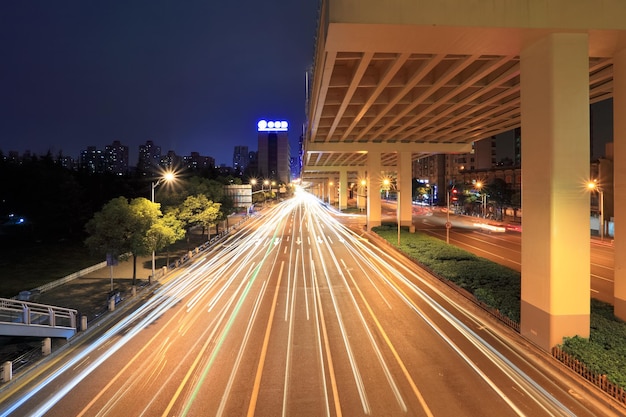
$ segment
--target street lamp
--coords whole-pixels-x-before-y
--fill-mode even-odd
[[[598,192],[599,198],[598,208],[599,212],[599,229],[600,239],[603,240],[605,227],[604,223],[603,196],[603,189],[598,183],[597,179],[587,183],[587,189]]]
[[[276,186],[276,182],[275,181],[271,181],[270,195],[271,197],[271,194],[275,188],[274,187]],[[277,193],[275,193],[275,200],[277,197]]]
[[[264,180],[262,184],[263,198],[263,208],[265,205],[266,197],[265,192],[264,190],[265,186],[269,186],[270,183],[269,180]]]
[[[397,202],[397,208],[396,212],[397,222],[397,243],[399,247],[400,245],[401,228],[400,221],[400,190],[396,188]],[[391,183],[390,179],[386,178],[382,180],[387,194],[388,195],[389,188],[392,186]]]
[[[481,213],[483,218],[486,218],[486,197],[487,197],[486,193],[484,193],[482,189],[484,184],[480,181],[479,181],[475,183],[475,188],[478,189],[481,196],[481,207],[482,213]]]
[[[170,171],[165,173],[163,177],[159,178],[156,182],[154,180],[151,184],[151,202],[155,204],[155,190],[157,186],[164,182],[172,182],[175,178],[175,174]],[[151,280],[155,274],[155,251],[153,247],[152,256],[152,271]]]
[[[448,189],[446,194],[447,202],[447,208],[446,212],[447,216],[447,220],[445,225],[446,229],[446,243],[449,244],[449,233],[452,225],[450,221],[450,204],[451,194],[454,193],[456,197],[457,190],[454,188],[454,184],[449,190]]]

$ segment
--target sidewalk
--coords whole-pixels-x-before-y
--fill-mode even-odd
[[[111,267],[105,267],[40,294],[37,298],[38,303],[74,309],[78,311],[79,315],[86,315],[89,327],[89,323],[107,313],[109,304],[108,300],[112,287],[115,292],[119,291],[121,301],[132,297],[133,257],[120,263],[112,268],[112,281],[111,279]],[[188,249],[193,249],[206,242],[208,238],[202,234],[202,229],[192,230],[189,245],[185,241],[181,241],[179,250],[172,250],[169,255],[170,263],[186,254]],[[149,278],[152,273],[152,256],[137,257],[136,266],[136,283],[137,291],[148,285]],[[157,270],[167,264],[168,259],[167,253],[157,253],[155,257],[155,266]],[[230,227],[246,219],[245,214],[236,214],[229,217]]]
[[[80,315],[86,315],[88,323],[108,312],[108,299],[112,282],[114,291],[119,291],[122,300],[130,298],[132,289],[133,265],[133,259],[131,259],[121,262],[112,268],[113,279],[111,280],[111,267],[105,267],[73,280],[67,283],[40,294],[37,299],[38,303],[76,309]],[[136,284],[138,288],[148,284],[148,279],[151,274],[152,262],[152,257],[142,257],[137,259]]]

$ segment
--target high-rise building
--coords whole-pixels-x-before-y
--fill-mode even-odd
[[[290,152],[288,136],[288,123],[285,121],[272,121],[260,120],[257,125],[258,135],[258,170],[261,177],[268,179],[276,180],[277,182],[286,184],[291,181],[290,164]]]
[[[87,149],[81,151],[79,160],[79,164],[80,168],[87,171],[91,173],[100,173],[104,172],[105,160],[103,152],[99,150],[94,146],[88,146]]]
[[[105,171],[118,175],[124,175],[128,173],[129,169],[129,150],[128,146],[122,145],[119,140],[115,140],[112,144],[105,147],[104,155]]]
[[[235,171],[243,172],[247,168],[249,161],[249,150],[248,146],[235,146],[233,156],[233,164],[232,166]]]
[[[152,174],[156,173],[161,162],[161,147],[155,145],[152,140],[148,140],[145,145],[139,145],[139,157],[137,167],[137,171],[143,174]]]
[[[194,170],[212,169],[215,168],[215,158],[208,156],[202,156],[197,152],[191,152],[190,156],[184,156],[183,159],[184,164],[187,169]]]

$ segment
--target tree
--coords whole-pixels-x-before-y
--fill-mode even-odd
[[[496,218],[501,220],[502,216],[501,212],[503,206],[510,204],[511,201],[512,191],[508,185],[503,179],[499,178],[494,178],[492,182],[486,186],[489,192],[489,200],[494,202],[496,207]]]
[[[176,212],[170,211],[156,221],[148,231],[147,233],[149,245],[155,252],[169,246],[185,237],[185,230],[181,221],[176,216]],[[166,264],[169,264],[169,251],[168,249]]]
[[[135,198],[129,202],[125,197],[119,197],[109,201],[100,212],[95,213],[93,218],[86,225],[86,231],[90,236],[85,240],[85,244],[94,252],[104,255],[108,255],[113,259],[118,260],[124,255],[130,253],[133,258],[133,286],[136,282],[136,261],[138,256],[145,256],[152,252],[152,240],[148,238],[148,232],[161,216],[159,205],[144,198]]]
[[[205,230],[211,226],[219,218],[221,203],[215,203],[207,198],[204,194],[199,194],[199,195],[187,197],[178,210],[177,216],[181,221],[188,232],[194,227],[201,226],[203,230],[202,233],[204,235]]]

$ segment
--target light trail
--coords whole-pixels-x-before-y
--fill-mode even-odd
[[[415,294],[428,303],[433,310],[437,312],[450,323],[469,341],[481,350],[485,356],[505,374],[524,392],[551,415],[573,416],[566,406],[561,403],[489,344],[483,339],[462,323],[408,279],[387,261],[383,257],[398,264],[389,254],[371,245],[365,245],[354,233],[331,216],[327,215],[320,210],[318,218],[323,216],[326,227],[334,226],[330,228],[336,233],[344,236],[346,246],[352,246],[353,252],[358,252],[356,248],[364,252],[362,256],[375,260],[382,265],[381,269],[376,268],[374,276],[384,276],[386,271],[391,273],[401,282],[410,287]],[[386,278],[387,283],[399,296],[408,305],[448,343],[492,388],[518,415],[524,415],[520,409],[466,356],[450,338],[429,319],[406,294],[398,292],[397,287]],[[415,279],[424,282],[421,278],[399,263],[399,265]],[[380,253],[380,256],[375,254],[374,250]],[[462,310],[458,305],[457,309]]]

